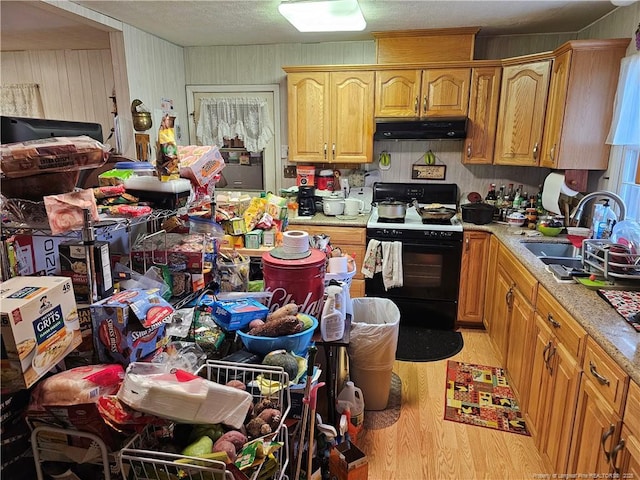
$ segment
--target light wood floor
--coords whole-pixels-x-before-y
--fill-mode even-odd
[[[369,457],[369,480],[512,479],[535,479],[536,475],[544,473],[545,469],[531,437],[448,421],[444,420],[445,381],[447,360],[454,360],[495,366],[499,366],[494,350],[485,331],[463,329],[464,347],[460,353],[446,360],[435,362],[395,362],[394,370],[402,379],[402,406],[400,418],[394,425],[385,429],[364,431],[359,434],[357,444]]]

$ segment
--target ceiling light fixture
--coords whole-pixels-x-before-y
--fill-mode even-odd
[[[357,0],[283,0],[278,7],[279,12],[300,32],[363,31],[367,25],[361,11]]]

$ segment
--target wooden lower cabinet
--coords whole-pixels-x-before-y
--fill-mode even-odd
[[[313,225],[304,225],[294,224],[288,228],[307,232],[310,236],[315,235],[324,234],[330,237],[330,242],[333,247],[339,247],[343,253],[351,255],[355,258],[357,271],[351,282],[350,292],[351,298],[365,297],[365,282],[363,274],[360,271],[366,250],[366,228],[362,227],[340,227]]]
[[[506,366],[510,383],[518,399],[521,410],[526,410],[530,386],[532,346],[531,333],[534,313],[534,309],[525,296],[516,288],[512,288],[512,292],[510,302],[511,312],[509,319],[508,344],[506,362]]]
[[[464,232],[462,258],[461,265],[460,286],[458,302],[458,314],[457,318],[458,324],[476,327],[482,327],[484,314],[485,292],[489,248],[491,233],[475,231]]]
[[[620,474],[620,478],[632,479],[636,479],[640,478],[640,386],[635,383],[630,383],[628,392],[621,435],[616,446],[613,451],[613,455],[614,473]]]
[[[534,324],[535,346],[529,398],[526,413],[527,424],[542,456],[552,467],[553,472],[566,473],[579,386],[581,375],[581,365],[556,337],[548,325],[547,321],[537,311]]]
[[[629,377],[606,353],[594,340],[588,338],[582,367],[584,371],[580,387],[569,462],[569,472],[577,474],[597,474],[608,475],[613,473],[612,455],[621,431],[623,410],[626,399]]]
[[[510,311],[508,298],[512,291],[512,281],[502,267],[498,267],[494,281],[488,286],[493,293],[492,298],[492,309],[489,314],[491,319],[489,333],[490,339],[496,350],[497,355],[502,365],[506,364],[509,319]]]

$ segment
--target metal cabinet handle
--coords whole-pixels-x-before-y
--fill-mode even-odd
[[[505,301],[509,308],[511,308],[513,299],[513,286],[509,288],[509,289],[505,296]]]
[[[551,314],[552,313],[548,313],[547,319],[548,321],[553,327],[558,328],[562,325],[557,321],[555,320]]]
[[[556,144],[554,144],[550,151],[550,158],[553,162],[555,160],[554,155],[555,157],[555,152]]]
[[[618,452],[619,453],[625,446],[625,441],[624,439],[620,439],[619,443],[612,449],[611,454],[611,460],[610,462],[613,467],[613,471],[615,475],[620,473],[620,468],[616,465]]]
[[[544,363],[545,363],[545,368],[549,369],[549,367],[547,355],[552,346],[552,341],[549,341],[543,350],[542,354]]]
[[[465,240],[465,251],[468,252],[470,248],[470,244],[468,236]]]
[[[326,161],[327,158],[327,143],[325,143],[324,146],[324,157]]]
[[[552,359],[555,355],[557,350],[555,346],[554,346],[549,350],[549,354],[547,360],[547,364],[548,370],[550,375],[553,375],[553,370]]]
[[[414,110],[417,115],[419,112],[419,96],[417,96],[415,97]]]
[[[601,443],[603,450],[605,456],[607,460],[607,462],[610,462],[611,456],[611,452],[607,451],[605,445],[606,440],[614,433],[615,429],[615,425],[611,424],[608,430],[602,435],[601,439]]]
[[[533,158],[537,160],[538,152],[538,143],[536,142],[533,149]]]
[[[591,361],[590,360],[589,365],[590,373],[603,385],[610,385],[610,381],[605,377],[597,372],[596,365]]]
[[[470,158],[472,153],[472,146],[471,142],[469,142],[467,148],[467,157]]]
[[[335,160],[336,156],[336,145],[334,142],[332,145],[332,160]]]
[[[428,96],[426,95],[424,96],[423,107],[423,113],[427,113],[428,101]]]

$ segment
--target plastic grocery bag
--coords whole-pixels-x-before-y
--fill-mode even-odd
[[[353,313],[348,351],[351,364],[360,368],[371,370],[382,370],[391,368],[395,359],[399,328],[400,312],[396,305],[389,299],[371,297],[353,298]]]

